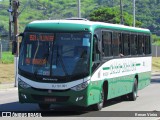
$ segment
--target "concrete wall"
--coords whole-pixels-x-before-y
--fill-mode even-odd
[[[160,46],[158,46],[152,45],[152,56],[155,57],[160,57]]]

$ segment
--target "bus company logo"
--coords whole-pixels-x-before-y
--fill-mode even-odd
[[[54,81],[58,81],[58,79],[47,78],[43,78],[43,80]]]

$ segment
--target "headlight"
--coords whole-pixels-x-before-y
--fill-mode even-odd
[[[76,86],[71,88],[71,90],[78,91],[80,91],[84,89],[88,86],[88,82],[89,81],[85,82]]]
[[[26,83],[19,78],[18,79],[18,83],[21,87],[27,89],[25,88],[30,88],[31,86]]]

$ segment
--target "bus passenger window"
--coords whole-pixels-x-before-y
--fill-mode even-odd
[[[100,62],[100,51],[98,49],[98,38],[95,36],[94,35],[93,41],[94,45],[93,43],[93,47],[92,60],[93,62],[92,67],[92,71],[93,73],[95,69],[99,66]]]
[[[106,57],[112,56],[112,33],[111,32],[103,31],[102,36],[102,46],[103,56]]]
[[[150,54],[151,52],[150,37],[148,36],[146,36],[145,39],[145,54]]]
[[[98,61],[100,59],[100,55],[98,49],[98,38],[94,36],[93,42],[94,40],[93,49],[93,53],[92,60],[94,61]]]
[[[119,33],[114,32],[113,34],[112,45],[113,56],[118,56],[119,54]]]
[[[137,53],[137,36],[133,34],[131,36],[131,55],[136,55]]]
[[[119,56],[122,56],[120,57],[124,56],[123,53],[123,47],[122,42],[123,44],[122,40],[122,36],[119,32]]]
[[[130,39],[129,41],[129,35],[127,34],[122,34],[123,44],[123,49],[124,47],[123,52],[123,53],[125,56],[130,54],[130,41],[129,43]]]
[[[143,37],[144,36],[140,35],[138,37],[138,54],[141,55],[143,54],[143,52],[144,48],[143,50],[144,45],[143,41]]]

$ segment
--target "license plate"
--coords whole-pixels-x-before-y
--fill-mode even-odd
[[[56,98],[45,98],[45,102],[56,102]]]

